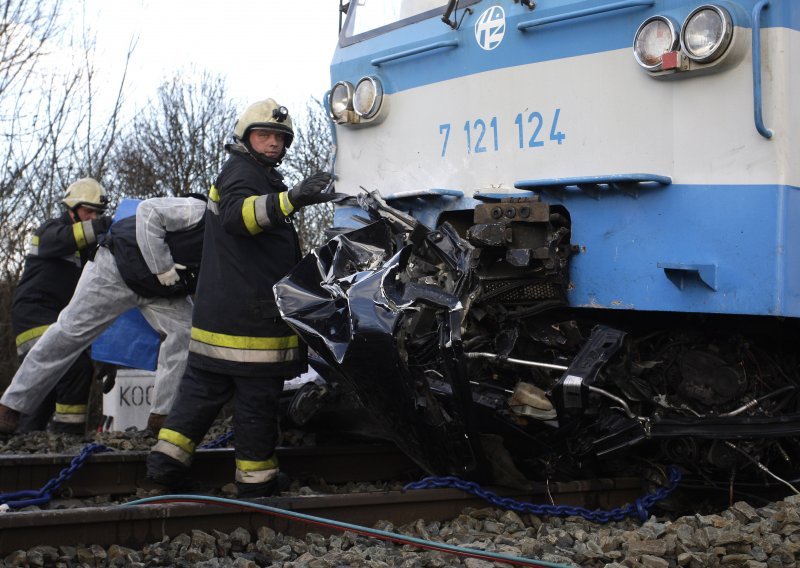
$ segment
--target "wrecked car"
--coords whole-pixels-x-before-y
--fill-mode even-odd
[[[363,227],[334,234],[326,244],[306,256],[274,289],[282,315],[314,352],[313,366],[331,388],[354,395],[382,432],[430,475],[455,475],[468,479],[513,485],[520,480],[565,480],[607,475],[635,475],[676,465],[696,478],[725,485],[733,478],[768,485],[793,484],[800,462],[800,412],[798,360],[791,339],[797,331],[787,326],[782,334],[760,333],[758,319],[736,320],[704,316],[579,309],[567,305],[570,261],[581,253],[570,243],[570,217],[566,209],[531,198],[507,198],[482,205],[433,229],[386,205],[376,193],[356,197],[366,215]]]

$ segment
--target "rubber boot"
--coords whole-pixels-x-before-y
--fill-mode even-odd
[[[155,484],[162,486],[171,491],[177,493],[189,493],[196,492],[200,489],[198,484],[188,476],[189,468],[180,462],[160,452],[155,451],[151,451],[147,458],[147,470],[145,479]]]
[[[52,420],[48,424],[46,430],[51,433],[62,434],[66,434],[80,436],[84,435],[86,430],[84,422],[78,423],[69,423]]]

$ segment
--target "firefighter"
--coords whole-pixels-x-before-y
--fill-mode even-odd
[[[324,192],[331,181],[329,173],[316,173],[289,189],[275,167],[279,165],[295,136],[287,109],[270,98],[250,105],[239,118],[234,128],[233,143],[225,146],[229,156],[210,190],[203,257],[193,316],[188,365],[174,406],[148,458],[148,478],[173,490],[186,488],[188,470],[197,444],[201,441],[224,404],[233,400],[236,468],[235,479],[241,498],[273,495],[278,489],[278,463],[274,452],[278,435],[278,404],[284,381],[303,373],[307,367],[305,346],[281,318],[273,294],[273,285],[300,260],[299,241],[290,218],[302,206],[333,200],[335,194]]]
[[[123,312],[138,306],[146,320],[164,337],[159,351],[152,406],[147,428],[158,431],[177,393],[177,384],[185,369],[191,322],[192,305],[189,295],[193,293],[202,253],[203,223],[206,211],[206,197],[173,197],[147,199],[138,205],[135,215],[116,222],[98,250],[93,261],[88,263],[79,280],[72,299],[27,355],[0,401],[0,433],[13,432],[19,412],[26,413],[38,403],[86,348]]]
[[[93,254],[98,237],[108,230],[112,218],[104,215],[108,202],[104,188],[93,178],[84,178],[70,184],[61,202],[65,209],[61,216],[47,221],[33,232],[28,249],[22,276],[15,290],[11,310],[11,322],[16,339],[17,353],[21,362],[39,340],[47,328],[55,322],[59,313],[70,301],[84,265]],[[19,432],[45,429],[51,417],[50,429],[59,432],[82,433],[93,370],[92,362],[87,352],[81,352],[40,404],[26,406],[27,411],[18,424]],[[9,417],[0,411],[0,430]]]

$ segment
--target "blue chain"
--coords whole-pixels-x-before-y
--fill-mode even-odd
[[[0,494],[0,505],[5,505],[9,508],[13,509],[17,509],[29,506],[45,504],[52,500],[53,493],[57,491],[65,481],[69,480],[72,476],[85,462],[92,454],[108,451],[111,449],[98,443],[92,443],[83,448],[79,454],[72,459],[69,466],[61,470],[57,477],[50,480],[40,490],[26,490],[2,494]]]
[[[232,430],[217,438],[217,439],[202,445],[198,448],[204,449],[208,449],[217,448],[223,446],[227,446],[227,443],[233,438],[234,434],[234,430]]]
[[[419,481],[407,484],[403,489],[418,489],[452,487],[475,495],[501,508],[541,516],[579,516],[591,521],[599,523],[606,523],[613,520],[620,521],[629,516],[637,516],[643,522],[649,518],[649,510],[657,502],[668,496],[677,486],[682,476],[677,466],[670,466],[668,473],[668,486],[660,488],[636,500],[635,503],[609,510],[590,510],[582,507],[562,505],[560,506],[544,504],[539,505],[515,500],[510,498],[503,498],[492,492],[483,489],[477,483],[463,480],[455,476],[437,477],[427,477]]]

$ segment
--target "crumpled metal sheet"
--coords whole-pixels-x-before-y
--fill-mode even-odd
[[[464,293],[468,285],[471,246],[446,225],[436,230],[415,230],[409,238],[400,240],[389,221],[381,219],[363,228],[335,236],[325,245],[305,257],[274,289],[278,306],[284,319],[328,365],[334,376],[325,378],[343,382],[355,391],[360,401],[391,435],[397,445],[429,473],[440,475],[469,475],[483,467],[480,448],[470,415],[471,401],[460,351],[459,327],[463,309],[458,293]],[[410,365],[401,338],[410,321],[425,310],[437,323],[433,326],[442,359],[442,376],[449,382],[452,398],[446,405],[433,393],[424,377]]]

